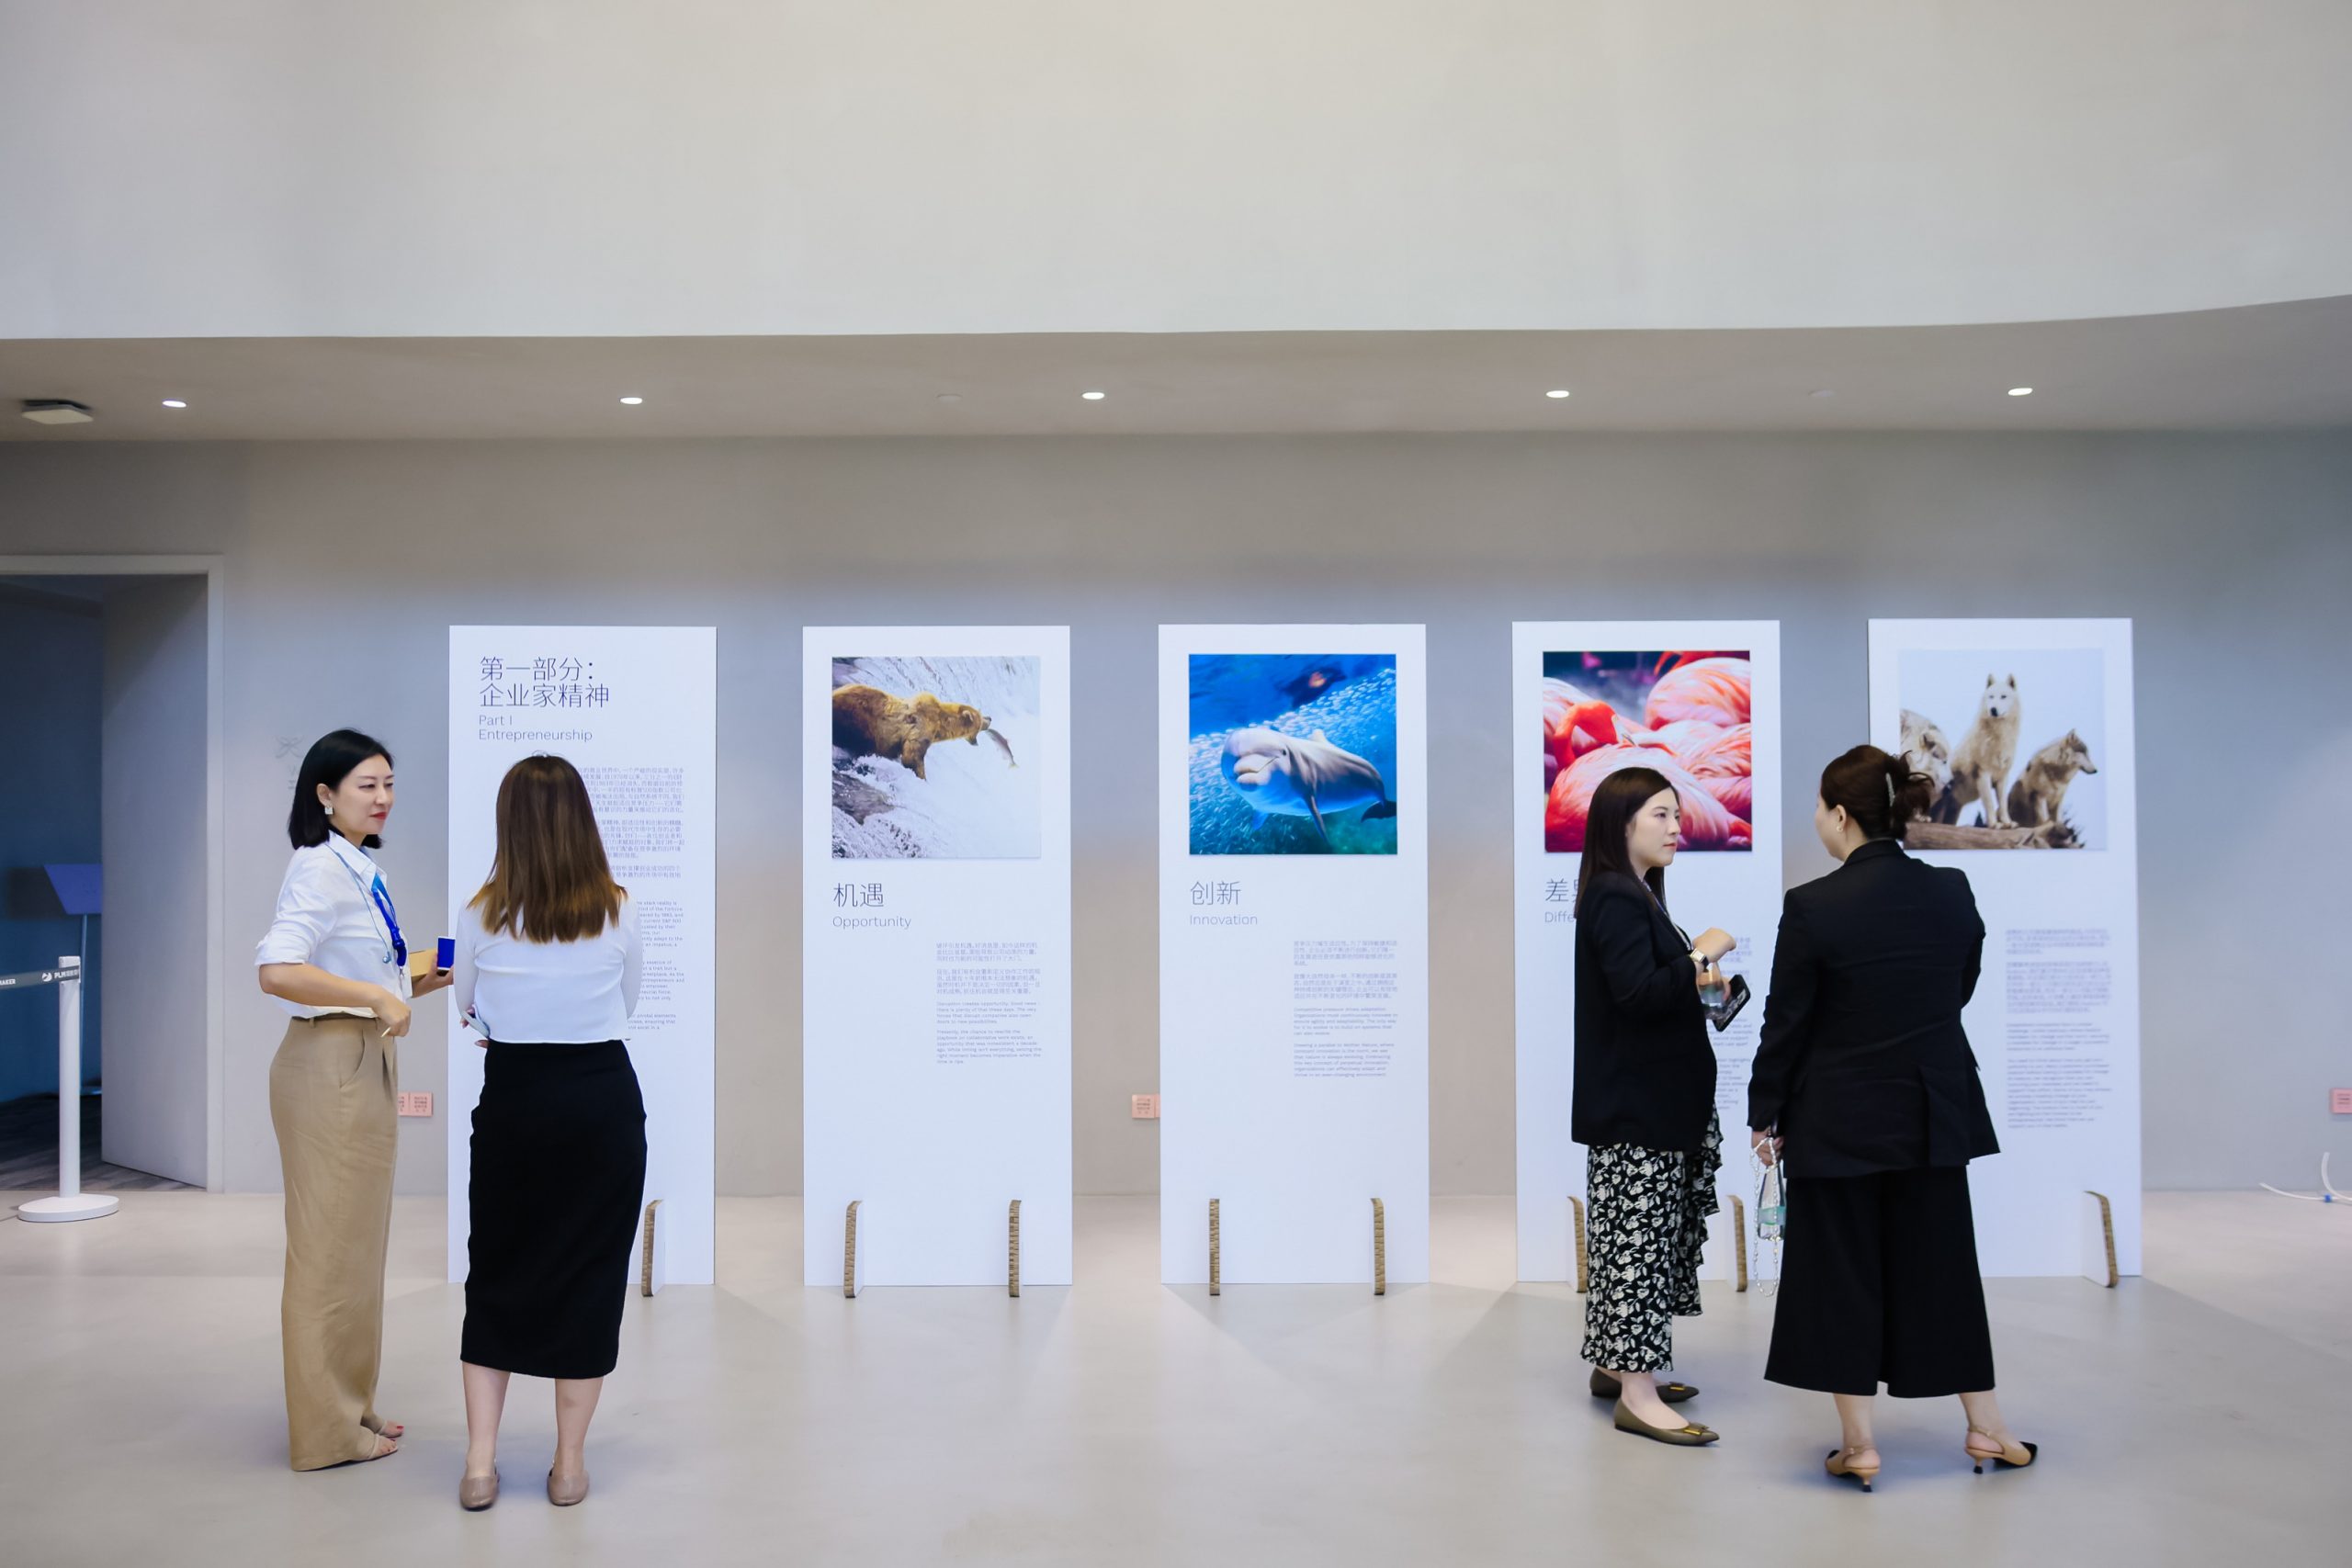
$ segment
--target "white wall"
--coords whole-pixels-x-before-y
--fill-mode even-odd
[[[2336,0],[1824,0],[1768,6],[1739,0],[1193,0],[1159,6],[1089,0],[407,0],[394,6],[315,0],[0,0],[0,336],[547,335],[1852,325],[2115,316],[2352,293],[2352,214],[2338,172],[2352,154],[2352,8]]]
[[[105,604],[101,789],[107,962],[101,969],[107,1075],[102,1135],[107,1160],[201,1187],[207,1181],[207,694],[206,582],[202,577],[135,579],[110,587]]]
[[[1432,1179],[1439,1193],[1509,1191],[1513,1179],[1508,628],[1513,618],[1775,616],[1783,620],[1790,878],[1826,870],[1804,816],[1813,768],[1866,733],[1866,620],[1872,615],[2130,615],[2136,621],[2141,746],[2147,1174],[2156,1187],[2309,1182],[2323,1147],[2348,1153],[2324,1091],[2343,1079],[2341,1030],[2317,987],[2279,985],[2281,953],[2338,922],[2348,853],[2330,815],[2352,770],[2352,722],[2338,696],[2344,583],[2352,580],[2352,440],[2342,432],[2276,436],[1690,436],[45,446],[0,449],[0,550],[218,552],[227,557],[228,1185],[276,1186],[265,1074],[281,1029],[247,967],[288,852],[281,824],[300,750],[324,728],[350,723],[389,740],[406,781],[385,858],[404,908],[442,905],[446,626],[454,622],[716,624],[719,635],[718,1137],[722,1192],[793,1191],[798,1178],[797,629],[802,624],[1068,623],[1074,628],[1075,1175],[1081,1192],[1152,1190],[1156,1126],[1127,1121],[1125,1095],[1155,1087],[1153,651],[1159,621],[1427,621],[1430,680]],[[403,1188],[437,1189],[447,1124],[403,1122]],[[402,1063],[410,1088],[436,1089],[440,1016],[429,1009]]]

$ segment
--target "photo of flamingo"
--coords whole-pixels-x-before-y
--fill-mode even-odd
[[[1675,790],[1681,813],[1681,850],[1744,852],[1753,850],[1752,665],[1747,650],[1546,651],[1542,694],[1544,819],[1546,852],[1581,853],[1589,806],[1600,780],[1624,767],[1648,767],[1665,776]]]

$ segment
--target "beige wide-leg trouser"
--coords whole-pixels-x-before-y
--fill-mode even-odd
[[[281,1312],[285,1386],[291,1467],[300,1472],[370,1458],[383,1422],[373,1406],[381,1355],[384,1286],[397,1139],[396,1047],[373,1019],[332,1016],[291,1022],[270,1069],[270,1106],[283,1166],[287,1247]]]

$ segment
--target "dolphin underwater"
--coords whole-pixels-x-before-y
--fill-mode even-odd
[[[1363,820],[1396,816],[1380,771],[1370,761],[1330,742],[1321,729],[1305,739],[1256,727],[1236,729],[1227,736],[1220,766],[1226,779],[1256,812],[1253,827],[1261,829],[1270,815],[1309,817],[1328,847],[1330,841],[1325,815],[1366,807]]]

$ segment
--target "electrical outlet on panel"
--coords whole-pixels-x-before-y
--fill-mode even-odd
[[[1147,1094],[1137,1094],[1131,1096],[1131,1119],[1143,1120],[1157,1120],[1159,1116],[1159,1096],[1156,1093]]]
[[[434,1095],[429,1091],[401,1091],[398,1096],[397,1108],[399,1117],[429,1117],[433,1115]]]

